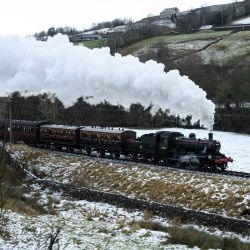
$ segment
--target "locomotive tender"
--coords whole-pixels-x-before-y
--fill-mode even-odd
[[[22,141],[28,144],[36,146],[40,146],[48,148],[66,149],[71,151],[78,150],[85,150],[89,155],[95,150],[100,156],[104,157],[107,152],[118,159],[122,154],[126,157],[133,158],[134,160],[141,159],[145,161],[152,161],[155,163],[172,164],[188,168],[199,168],[215,170],[217,169],[226,170],[228,162],[234,161],[230,157],[226,157],[224,154],[220,153],[220,142],[213,139],[213,134],[209,133],[209,139],[197,139],[195,134],[191,133],[187,138],[181,132],[161,131],[154,133],[145,134],[136,139],[136,132],[129,130],[109,128],[78,126],[67,126],[51,124],[45,121],[28,121],[16,120],[11,122],[11,129],[8,121],[2,120],[0,123],[0,139],[3,140],[10,138],[10,130],[12,141]]]

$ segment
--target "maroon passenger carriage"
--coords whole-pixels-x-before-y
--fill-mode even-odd
[[[11,123],[11,130],[10,127],[10,122],[7,120],[1,120],[0,123],[0,139],[3,140],[9,140],[11,136],[11,140],[15,142],[18,141],[22,141],[28,144],[36,145],[38,143],[40,135],[40,127],[42,124],[49,123],[46,121],[36,121],[16,120],[12,120]]]
[[[80,138],[79,147],[86,150],[88,154],[91,154],[91,151],[95,151],[99,152],[101,156],[105,156],[105,153],[109,153],[113,155],[117,158],[119,158],[121,154],[126,154],[126,147],[129,140],[136,140],[136,132],[129,130],[117,129],[111,128],[89,127],[81,127],[79,137]]]
[[[39,143],[40,145],[44,145],[47,147],[54,147],[59,149],[64,148],[66,148],[73,151],[74,149],[78,149],[79,147],[79,131],[81,127],[73,126],[56,125],[52,124],[45,124],[40,126],[40,130]]]

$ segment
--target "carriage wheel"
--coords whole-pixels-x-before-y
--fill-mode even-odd
[[[101,157],[105,157],[105,151],[100,151],[100,155]]]

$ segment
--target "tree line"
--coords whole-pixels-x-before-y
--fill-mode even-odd
[[[183,127],[190,128],[192,127],[199,128],[199,120],[193,124],[191,122],[192,116],[187,116],[186,118],[182,119],[178,116],[171,115],[169,111],[160,109],[153,115],[151,114],[152,106],[145,107],[138,103],[132,103],[128,109],[120,105],[113,105],[106,101],[96,104],[92,104],[88,103],[87,99],[83,97],[78,98],[72,106],[68,107],[64,107],[63,103],[56,97],[52,99],[50,95],[44,94],[35,96],[23,97],[19,92],[15,92],[9,97],[9,101],[5,106],[5,110],[2,110],[2,118],[9,119],[9,105],[11,105],[12,119],[37,120],[48,120],[55,123],[60,124],[60,123],[72,125],[86,125],[108,127],[143,127],[147,128],[154,127]],[[5,97],[6,102],[8,101]]]
[[[193,30],[205,25],[222,26],[230,24],[233,21],[239,18],[245,17],[250,15],[250,1],[247,0],[242,3],[237,3],[237,2],[230,4],[226,5],[222,5],[215,11],[210,9],[212,7],[204,7],[197,9],[190,10],[187,14],[180,17],[176,19],[176,23],[178,28],[179,29],[186,32],[190,32]]]

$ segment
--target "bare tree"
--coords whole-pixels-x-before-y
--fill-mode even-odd
[[[37,232],[34,236],[37,245],[37,249],[44,249],[51,250],[55,249],[59,250],[60,248],[60,239],[61,233],[65,224],[65,222],[63,221],[57,221],[49,225],[48,231],[44,233],[40,231],[37,235]]]
[[[57,249],[59,249],[59,244],[60,238],[59,238],[61,231],[63,227],[63,225],[60,225],[54,228],[54,226],[53,228],[52,226],[51,231],[48,235],[46,242],[48,242],[48,248],[46,249],[51,250],[53,249],[53,246],[57,246]]]

